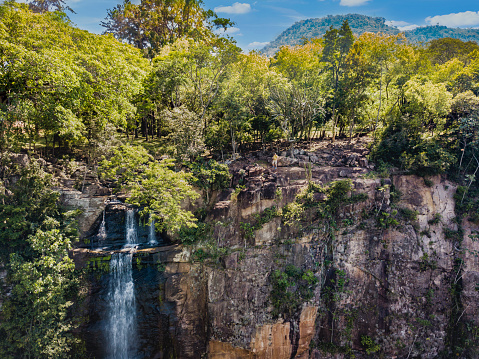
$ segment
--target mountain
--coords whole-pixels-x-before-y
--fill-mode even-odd
[[[392,35],[402,32],[395,27],[386,24],[386,19],[379,17],[373,17],[357,14],[349,14],[345,15],[331,15],[321,18],[316,18],[304,20],[297,22],[287,29],[261,50],[266,55],[271,56],[275,54],[281,46],[301,44],[303,39],[322,37],[331,26],[339,28],[345,20],[348,20],[352,32],[356,35],[360,35],[365,32],[380,32]],[[435,39],[447,37],[456,38],[465,41],[474,41],[479,43],[479,29],[469,29],[451,28],[435,25],[437,26],[426,26],[403,32],[408,39],[412,42],[427,42]]]

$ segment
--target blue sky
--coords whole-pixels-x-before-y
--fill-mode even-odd
[[[237,24],[228,32],[245,51],[260,48],[268,42],[273,40],[283,31],[297,21],[304,19],[322,17],[328,15],[332,15],[352,13],[383,17],[393,25],[403,29],[408,29],[420,26],[440,24],[451,27],[479,28],[479,0],[394,0],[390,1],[380,0],[261,0],[254,1],[242,0],[204,0],[205,7],[216,11],[220,16],[229,18]],[[78,27],[100,34],[104,30],[99,24],[105,17],[108,9],[112,8],[121,1],[111,0],[67,0],[68,4],[78,13],[69,16]]]

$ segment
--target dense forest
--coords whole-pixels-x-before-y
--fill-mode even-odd
[[[8,274],[0,325],[0,357],[5,358],[45,358],[82,357],[82,342],[74,335],[78,322],[71,312],[81,284],[81,276],[66,253],[78,239],[74,223],[75,211],[66,211],[58,206],[58,193],[52,190],[52,177],[41,168],[39,158],[76,159],[84,163],[110,186],[127,190],[129,203],[139,206],[156,221],[158,229],[178,234],[179,242],[198,226],[196,216],[180,207],[184,199],[198,197],[195,186],[209,191],[229,185],[228,164],[252,150],[270,148],[272,152],[317,140],[336,141],[339,137],[351,141],[360,136],[371,137],[371,159],[380,171],[394,170],[425,176],[444,173],[460,184],[461,212],[474,212],[479,205],[474,199],[478,190],[475,180],[479,165],[479,45],[451,38],[437,39],[421,45],[410,43],[402,34],[366,33],[355,37],[347,21],[336,28],[331,26],[322,38],[314,38],[296,46],[281,48],[271,59],[257,52],[243,53],[231,39],[215,35],[214,28],[232,26],[229,20],[220,18],[196,1],[155,2],[146,0],[137,5],[126,0],[110,11],[104,23],[106,34],[96,35],[72,26],[62,2],[34,2],[29,5],[9,1],[0,6],[0,151],[1,173],[0,233],[1,261]],[[11,161],[16,153],[29,154],[30,166],[17,166]]]
[[[298,21],[290,27],[282,32],[279,36],[264,47],[261,52],[271,57],[282,46],[293,46],[301,44],[305,38],[306,39],[321,37],[328,31],[331,26],[339,28],[346,19],[354,35],[358,36],[366,32],[381,33],[391,35],[403,34],[410,43],[426,43],[430,41],[447,37],[458,39],[465,42],[470,41],[479,42],[479,29],[449,28],[445,26],[435,25],[417,27],[416,29],[402,31],[394,26],[388,25],[385,18],[379,17],[374,17],[358,14],[348,14],[346,15],[331,15],[321,18],[315,18]]]

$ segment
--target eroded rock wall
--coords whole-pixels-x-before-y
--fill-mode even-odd
[[[293,358],[420,358],[477,357],[479,262],[476,255],[479,245],[470,235],[478,228],[466,220],[459,227],[454,210],[455,185],[439,176],[431,179],[433,185],[427,187],[422,177],[398,175],[390,179],[368,178],[367,169],[358,167],[313,167],[309,170],[297,167],[281,167],[275,172],[257,165],[249,165],[234,180],[245,188],[236,194],[231,190],[217,194],[208,212],[207,222],[213,225],[213,237],[209,244],[215,248],[216,255],[204,258],[197,255],[203,244],[186,247],[179,246],[153,255],[152,263],[160,263],[162,270],[152,287],[145,286],[139,295],[144,298],[145,308],[155,303],[147,321],[156,325],[143,344],[155,343],[155,357],[199,358],[203,357],[225,359],[262,358],[266,359]],[[343,206],[336,219],[334,235],[325,236],[325,224],[305,221],[301,226],[286,226],[280,217],[274,217],[248,235],[246,229],[269,207],[281,208],[294,201],[296,196],[310,181],[325,185],[335,180],[346,178],[352,181],[352,192],[367,194],[363,201]],[[288,265],[313,273],[318,280],[310,299],[303,302],[290,313],[276,313],[271,298],[273,271],[284,271]],[[459,233],[462,227],[464,240],[460,244],[451,239],[451,233]],[[459,345],[464,347],[457,357],[450,347]],[[319,203],[326,199],[319,192],[313,199]]]

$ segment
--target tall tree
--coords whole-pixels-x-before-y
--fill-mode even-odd
[[[346,19],[339,30],[335,29],[331,26],[324,36],[323,39],[324,46],[322,54],[322,61],[328,63],[328,70],[331,72],[333,88],[332,110],[331,111],[332,115],[333,129],[332,140],[334,143],[336,132],[336,128],[338,120],[337,99],[339,85],[344,69],[344,63],[350,49],[354,42],[354,37]]]
[[[33,12],[40,13],[44,13],[50,11],[57,11],[62,12],[66,10],[71,11],[69,12],[75,13],[71,7],[66,4],[65,0],[34,0],[27,2],[30,8]]]
[[[117,39],[125,41],[145,51],[149,57],[153,57],[157,54],[160,47],[181,38],[186,37],[201,39],[213,36],[212,28],[226,28],[233,25],[230,20],[218,17],[213,11],[204,9],[202,0],[141,0],[139,4],[135,4],[128,0],[124,0],[124,2],[109,10],[106,19],[100,24],[106,28],[105,33],[112,33]]]

